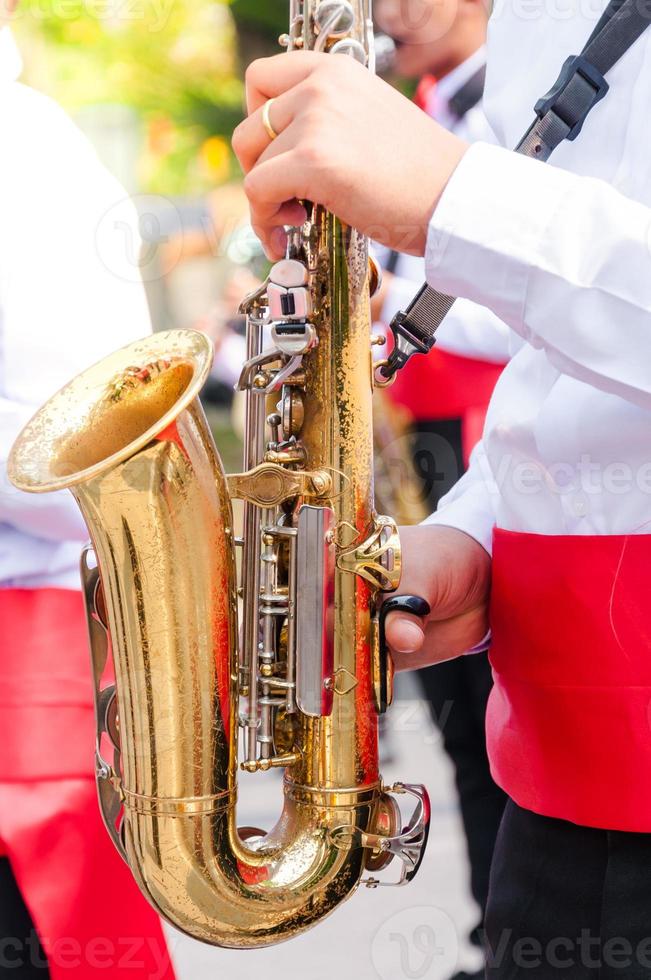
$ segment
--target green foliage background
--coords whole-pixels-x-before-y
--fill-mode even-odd
[[[276,50],[276,38],[287,26],[288,0],[73,0],[22,0],[13,26],[26,61],[25,81],[50,93],[72,113],[89,107],[116,104],[129,107],[140,121],[143,137],[141,185],[144,190],[170,194],[199,193],[238,174],[227,143],[243,112],[242,66],[254,57]]]
[[[288,18],[288,3],[284,0],[232,0],[232,11],[238,24],[243,31],[252,31],[260,34],[272,42],[281,33],[287,30]]]

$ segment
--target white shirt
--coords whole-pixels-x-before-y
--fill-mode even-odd
[[[70,492],[37,496],[16,491],[7,481],[6,462],[13,440],[37,408],[73,376],[111,351],[151,331],[148,310],[136,263],[139,244],[137,217],[121,186],[103,168],[90,145],[55,102],[17,82],[22,64],[8,28],[0,30],[0,328],[0,587],[42,587],[79,588],[79,545],[89,537]]]
[[[437,347],[452,353],[497,363],[505,363],[519,344],[511,331],[501,320],[485,308],[460,299],[437,332]],[[486,63],[486,49],[483,45],[475,53],[437,82],[424,108],[433,119],[468,142],[482,141],[495,142],[495,138],[486,119],[481,102],[473,107],[460,120],[451,109],[451,101]],[[395,265],[394,275],[390,280],[382,310],[381,320],[383,324],[389,324],[397,312],[404,310],[413,299],[417,290],[425,282],[426,273],[424,259],[401,253]],[[390,250],[373,246],[376,256],[382,265],[386,264]]]
[[[470,470],[441,504],[434,522],[464,529],[489,549],[492,527],[543,534],[651,533],[651,131],[647,122],[651,100],[651,33],[650,29],[609,74],[610,92],[591,114],[578,141],[561,145],[547,165],[480,142],[470,148],[448,185],[430,223],[426,259],[429,282],[438,288],[488,306],[526,342],[501,375],[489,409],[483,439],[473,456]],[[562,16],[547,5],[532,7],[527,0],[500,0],[489,31],[489,67],[485,106],[491,127],[506,146],[514,146],[533,118],[533,103],[551,87],[568,55],[579,53],[599,17],[605,0],[593,7],[570,0]]]
[[[477,51],[438,81],[429,94],[424,108],[429,115],[443,126],[471,143],[480,140],[496,141],[484,113],[481,100],[467,111],[460,120],[452,107],[452,101],[480,70],[487,64],[487,48],[483,44]]]

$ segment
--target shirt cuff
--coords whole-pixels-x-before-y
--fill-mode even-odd
[[[467,534],[479,543],[489,555],[492,555],[492,541],[494,522],[492,514],[488,517],[481,509],[477,509],[474,505],[474,501],[468,500],[465,496],[438,510],[423,521],[424,525],[436,525],[454,528]]]
[[[532,266],[539,262],[540,244],[567,190],[567,173],[502,148],[476,142],[469,148],[448,183],[430,221],[425,258],[428,283],[442,292],[472,300],[491,309],[503,320],[521,331],[529,276]]]

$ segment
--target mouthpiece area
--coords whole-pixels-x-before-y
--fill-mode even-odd
[[[47,492],[72,487],[86,481],[127,458],[158,436],[199,393],[209,372],[213,355],[212,345],[206,336],[195,331],[180,330],[155,334],[121,349],[80,374],[50,399],[27,424],[13,446],[8,463],[9,480],[19,489],[30,492]]]

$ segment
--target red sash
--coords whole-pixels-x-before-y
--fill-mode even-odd
[[[89,650],[81,592],[58,589],[7,589],[0,592],[0,781],[60,777],[92,776],[95,737]]]
[[[158,915],[149,907],[107,835],[99,813],[93,774],[95,738],[89,651],[81,593],[59,589],[0,590],[0,854],[7,854],[46,951],[51,980],[86,980],[97,973],[126,980],[174,980],[174,973]]]
[[[94,976],[124,980],[174,980],[174,970],[159,918],[140,893],[132,876],[110,840],[100,817],[94,781],[89,778],[0,783],[0,850],[5,850],[48,959],[50,980],[87,980]]]
[[[487,407],[495,385],[503,369],[503,365],[454,354],[435,348],[426,356],[414,356],[397,376],[396,381],[389,390],[392,400],[406,407],[415,421],[461,418],[463,423],[463,448],[466,462],[475,444],[481,439]]]
[[[649,536],[546,536],[497,531],[494,535],[491,661],[496,679],[487,714],[488,747],[494,779],[521,806],[540,814],[605,829],[651,833],[651,588],[649,581],[651,550]]]

